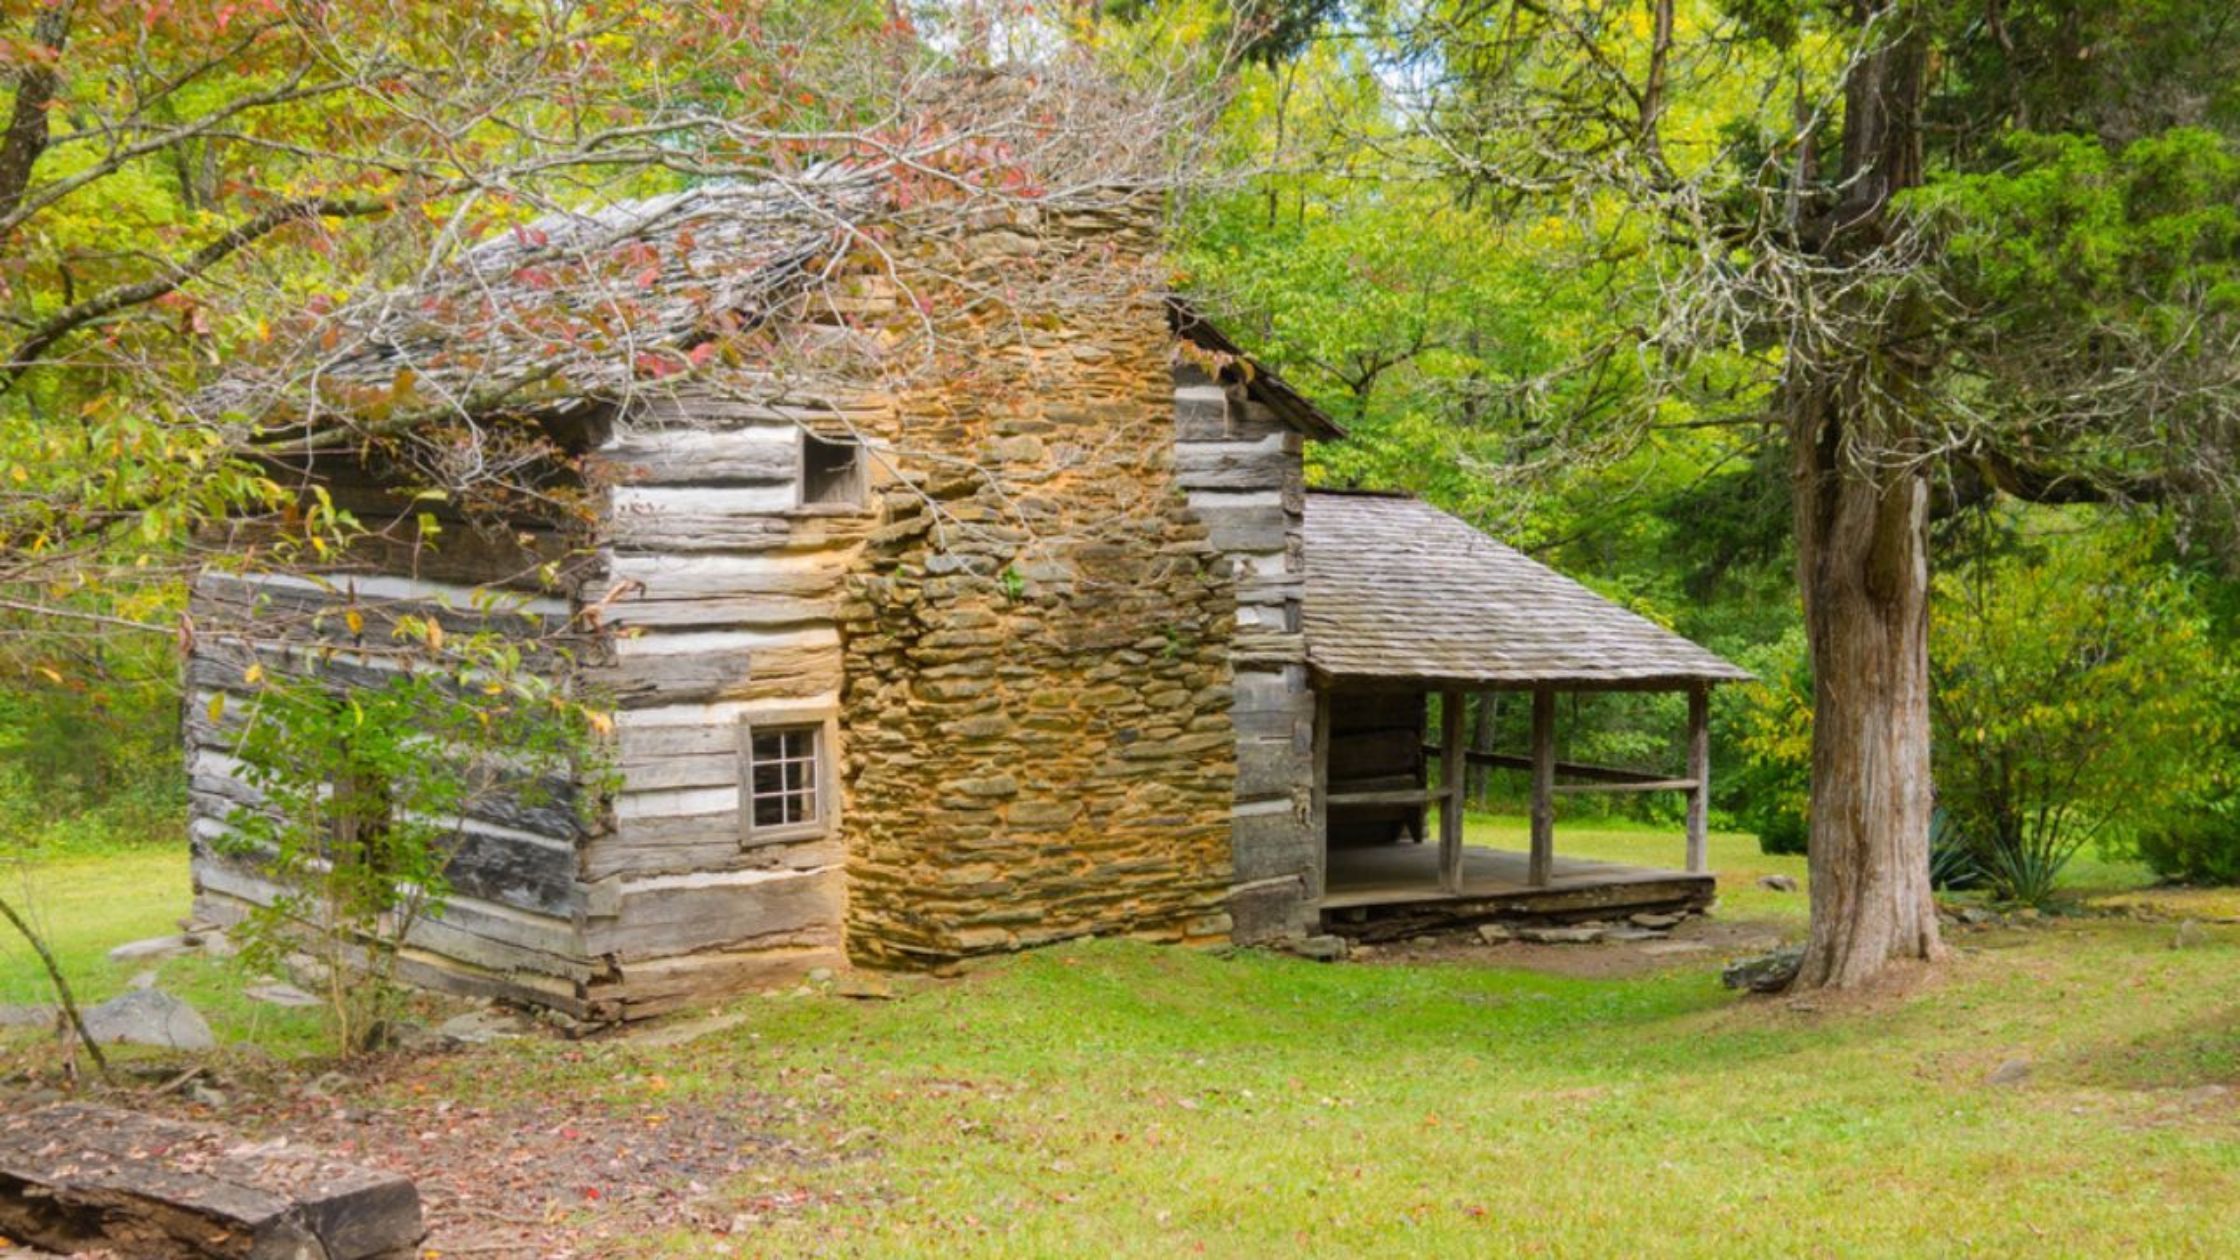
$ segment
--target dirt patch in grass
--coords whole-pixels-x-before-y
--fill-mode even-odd
[[[793,1137],[804,1115],[800,1101],[738,1088],[674,1099],[655,1091],[641,1103],[586,1098],[524,1078],[471,1103],[449,1097],[446,1086],[454,1072],[534,1072],[533,1064],[493,1050],[463,1058],[395,1057],[313,1079],[285,1078],[238,1084],[218,1107],[172,1098],[115,1101],[231,1126],[251,1138],[320,1147],[359,1163],[407,1175],[418,1185],[431,1230],[423,1255],[540,1258],[602,1257],[625,1253],[650,1234],[686,1229],[710,1239],[758,1227],[772,1217],[799,1211],[821,1198],[805,1184],[809,1172],[868,1152],[810,1148]]]
[[[1846,1021],[1900,1007],[1949,980],[1960,961],[1956,955],[1937,963],[1905,959],[1895,960],[1865,985],[1844,989],[1825,988],[1803,992],[1793,991],[1769,996],[1766,1001],[1788,1012]]]
[[[1680,968],[1711,969],[1733,959],[1766,952],[1787,940],[1789,925],[1774,920],[1692,917],[1663,937],[1638,941],[1604,941],[1588,944],[1542,944],[1513,940],[1487,944],[1470,927],[1372,947],[1364,958],[1357,947],[1354,962],[1372,966],[1439,964],[1516,969],[1583,979],[1621,978]]]

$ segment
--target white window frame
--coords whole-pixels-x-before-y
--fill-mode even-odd
[[[820,838],[831,833],[838,822],[838,800],[833,763],[837,752],[836,715],[828,709],[763,712],[742,717],[738,723],[739,793],[739,822],[742,847]],[[755,820],[754,741],[758,732],[764,735],[798,731],[809,733],[813,763],[811,791],[815,810],[811,818],[779,824],[757,824]]]

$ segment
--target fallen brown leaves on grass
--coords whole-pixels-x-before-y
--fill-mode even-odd
[[[612,1255],[651,1235],[686,1228],[718,1239],[816,1201],[802,1174],[833,1159],[832,1148],[787,1137],[803,1118],[798,1104],[743,1089],[689,1099],[656,1096],[634,1103],[564,1096],[538,1097],[532,1084],[518,1098],[476,1106],[443,1095],[441,1060],[401,1058],[370,1064],[346,1079],[333,1074],[308,1089],[299,1084],[235,1098],[218,1110],[167,1099],[159,1107],[236,1127],[248,1136],[321,1147],[360,1164],[406,1174],[417,1183],[431,1230],[422,1255],[561,1259]],[[534,1070],[494,1055],[485,1060],[491,1072]]]

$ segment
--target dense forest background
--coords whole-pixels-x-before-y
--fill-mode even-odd
[[[459,204],[539,136],[433,127],[446,110],[476,120],[689,90],[701,107],[807,132],[849,113],[856,55],[906,42],[939,60],[991,62],[1065,42],[1220,101],[1187,185],[1173,195],[1174,279],[1353,433],[1310,454],[1318,482],[1409,489],[1755,671],[1759,684],[1723,691],[1715,707],[1716,808],[1775,849],[1804,845],[1813,696],[1798,591],[1791,468],[1777,393],[1785,343],[1759,330],[1782,314],[1741,285],[1714,319],[1707,277],[1750,274],[1750,240],[1719,236],[1764,189],[1730,172],[1812,167],[1816,129],[1886,6],[1731,0],[1542,3],[1120,0],[1031,15],[961,4],[915,16],[871,4],[769,4],[744,26],[621,4],[577,30],[534,5],[476,16],[418,4],[302,36],[287,5],[12,4],[0,32],[0,326],[10,347],[0,399],[0,844],[178,843],[177,576],[194,565],[197,523],[267,501],[269,490],[182,401],[229,358],[288,333],[279,311],[389,274],[465,222]],[[1939,877],[2037,899],[2065,856],[2086,843],[2143,856],[2174,878],[2240,880],[2240,728],[2231,722],[2240,586],[2222,516],[2103,449],[2075,476],[1955,437],[1932,492],[1932,643]],[[2044,357],[2025,378],[2060,378],[2069,354],[2029,342],[2047,328],[2082,361],[2137,328],[2172,360],[2212,360],[2217,343],[2187,331],[2229,314],[2240,288],[2239,22],[2216,3],[1955,0],[1906,8],[1935,31],[1931,118],[1940,139],[1903,212],[1929,227],[1948,327]],[[1566,756],[1643,767],[1678,763],[1678,698],[1567,700]],[[2162,412],[2084,387],[2027,401],[2041,446],[2076,444]],[[1980,371],[1939,395],[1953,415],[2002,415],[2014,392]],[[578,154],[580,189],[647,188],[706,173],[615,169]],[[2164,388],[2171,416],[2229,406],[2234,386],[2196,373]],[[1472,720],[1481,747],[1518,747],[1523,706],[1491,705]],[[1621,159],[1628,117],[1657,122],[1650,178]],[[363,102],[413,74],[422,105],[387,117]],[[32,116],[53,122],[52,147],[25,149]],[[1492,808],[1521,787],[1494,778],[1480,788]],[[1675,233],[1674,209],[1703,214],[1701,233]],[[2228,469],[2228,452],[2196,446],[2202,468]],[[1212,53],[1178,76],[1179,50]]]

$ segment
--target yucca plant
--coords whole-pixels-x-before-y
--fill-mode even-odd
[[[2039,843],[2026,839],[2018,842],[1992,846],[1985,860],[1987,878],[1996,898],[2037,908],[2044,908],[2054,901],[2060,874],[2083,844],[2081,838],[2073,842]]]
[[[1984,871],[1977,861],[1966,838],[1947,810],[1939,806],[1932,811],[1929,838],[1929,862],[1932,887],[1941,891],[1962,891],[1981,887],[1986,881]]]

